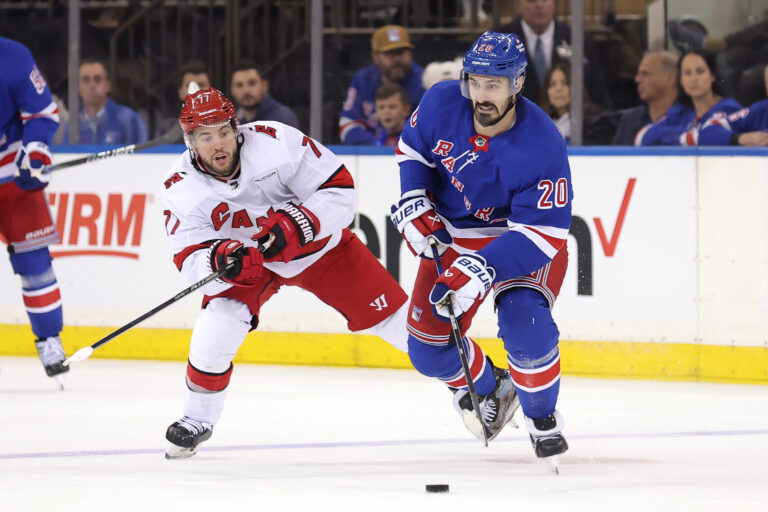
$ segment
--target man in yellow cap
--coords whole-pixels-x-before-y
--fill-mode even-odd
[[[352,79],[339,121],[339,130],[342,143],[360,145],[376,145],[376,134],[380,127],[375,108],[375,97],[377,89],[384,84],[398,84],[405,89],[413,107],[417,106],[425,90],[422,84],[423,68],[412,61],[412,46],[407,32],[402,26],[388,25],[377,29],[372,36],[371,41],[373,64],[358,71]]]

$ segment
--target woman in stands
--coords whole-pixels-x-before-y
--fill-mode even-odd
[[[554,63],[545,74],[540,95],[541,101],[541,107],[555,123],[568,144],[570,144],[571,130],[570,110],[571,106],[571,70],[569,61],[559,61]],[[583,145],[609,145],[616,127],[615,122],[590,100],[589,96],[585,92],[583,102],[584,117],[583,130]]]
[[[741,109],[739,103],[731,98],[723,97],[722,83],[718,76],[713,55],[703,50],[695,49],[682,54],[678,64],[678,96],[676,102],[662,119],[641,129],[636,138],[638,145],[671,145],[694,146],[699,144],[699,131],[709,121],[732,113]]]

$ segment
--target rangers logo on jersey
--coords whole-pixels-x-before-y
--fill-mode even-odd
[[[29,78],[33,85],[38,95],[40,95],[44,93],[46,86],[46,82],[36,66],[35,65],[30,73]]]

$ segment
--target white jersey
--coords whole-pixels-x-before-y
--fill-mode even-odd
[[[284,277],[292,277],[302,272],[340,242],[342,229],[350,225],[353,219],[354,190],[351,176],[337,156],[318,142],[289,126],[275,121],[258,121],[238,127],[238,133],[242,140],[240,151],[240,172],[231,180],[218,179],[200,170],[193,152],[186,150],[174,163],[162,187],[166,230],[170,240],[176,265],[189,282],[196,282],[211,274],[210,253],[212,243],[220,239],[233,239],[254,247],[258,245],[252,238],[258,233],[257,219],[290,203],[301,204],[319,219],[319,229],[313,241],[303,248],[300,256],[289,262],[265,262],[265,267]],[[231,286],[220,279],[205,285],[202,291],[208,295],[217,295]]]

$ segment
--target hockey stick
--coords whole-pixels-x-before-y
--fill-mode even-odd
[[[481,415],[478,396],[476,392],[469,365],[467,356],[463,346],[461,330],[455,315],[452,300],[449,298],[446,304],[448,310],[451,327],[451,337],[458,350],[471,400],[472,405],[482,429],[484,445],[488,447],[488,440],[485,425]],[[429,241],[432,251],[438,276],[442,275],[443,271],[435,239],[430,237]]]
[[[96,161],[105,159],[117,156],[131,154],[135,152],[166,144],[173,144],[178,138],[178,133],[171,131],[161,136],[143,143],[129,145],[91,154],[87,156],[75,159],[50,166],[46,170],[46,172],[51,172]]]
[[[90,357],[96,348],[108,342],[141,322],[203,286],[216,279],[226,272],[230,268],[236,264],[233,262],[225,268],[209,275],[200,281],[185,289],[163,303],[123,326],[91,345],[80,349],[62,363],[64,366],[68,366],[72,363],[82,361]]]

